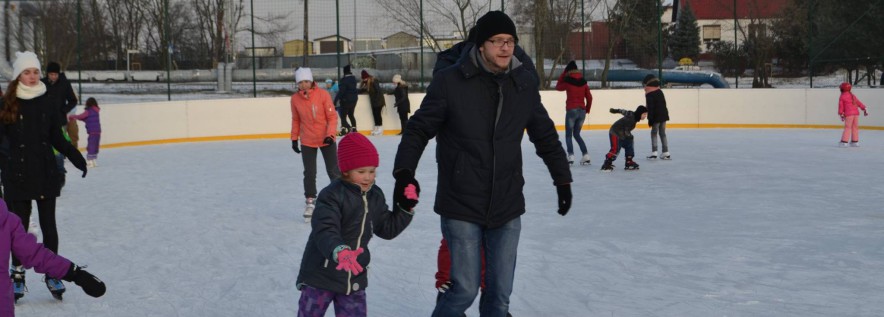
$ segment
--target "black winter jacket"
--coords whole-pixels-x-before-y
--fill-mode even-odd
[[[346,74],[339,82],[339,90],[334,99],[334,103],[337,103],[338,101],[345,102],[356,102],[358,98],[357,82],[355,76],[351,74]]]
[[[618,138],[632,140],[633,138],[632,131],[636,126],[637,120],[634,112],[629,110],[619,109],[613,109],[610,111],[622,114],[624,117],[618,120],[613,124],[609,130],[609,133],[617,136]]]
[[[45,77],[41,80],[47,88],[46,96],[50,99],[49,104],[57,108],[59,114],[61,125],[64,125],[68,122],[67,115],[77,104],[78,100],[69,81],[64,73],[60,73],[58,79],[54,83],[50,83],[48,77]]]
[[[1,178],[5,190],[4,197],[7,201],[14,200],[41,200],[47,198],[54,198],[60,195],[60,181],[61,175],[56,166],[56,161],[53,151],[53,147],[65,156],[76,166],[82,170],[86,170],[86,163],[80,152],[69,142],[63,137],[60,126],[59,117],[56,112],[58,108],[50,106],[50,98],[46,94],[29,100],[18,99],[20,106],[19,120],[11,124],[0,124],[0,139],[7,138],[9,146],[8,155],[0,157]],[[0,100],[0,110],[5,106]]]
[[[403,170],[415,171],[419,160],[430,139],[436,138],[436,160],[438,167],[438,180],[434,211],[442,216],[496,228],[525,213],[525,202],[523,193],[524,181],[522,174],[522,142],[525,131],[549,170],[555,185],[571,183],[571,176],[566,157],[553,123],[540,100],[537,77],[533,68],[526,67],[521,57],[514,57],[509,72],[494,75],[480,68],[476,59],[476,49],[470,44],[455,65],[436,71],[422,104],[409,121],[402,137],[395,160],[394,171]]]
[[[667,107],[665,97],[662,91],[658,89],[652,92],[646,94],[646,103],[648,111],[648,115],[647,117],[649,126],[661,122],[669,121],[669,116]]]
[[[352,292],[367,288],[368,271],[371,255],[368,244],[373,234],[387,240],[395,238],[399,234],[411,223],[412,215],[401,210],[390,211],[385,202],[384,194],[379,187],[374,186],[367,192],[362,192],[358,185],[337,178],[319,193],[311,222],[312,229],[305,248],[297,281],[297,289],[302,289],[304,285],[348,295]],[[357,257],[357,261],[366,270],[355,276],[345,271],[336,270],[337,263],[334,261],[333,252],[339,245],[348,245],[352,251],[362,247],[365,251]]]
[[[395,89],[393,93],[395,97],[395,102],[394,107],[396,107],[398,113],[411,113],[410,106],[410,102],[408,96],[408,86],[402,85],[397,84]]]

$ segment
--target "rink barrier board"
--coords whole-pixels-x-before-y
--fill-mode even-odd
[[[257,98],[173,101],[152,103],[102,104],[102,147],[106,148],[174,143],[289,138],[291,125],[290,97]],[[778,128],[841,129],[843,124],[837,114],[838,91],[834,89],[665,89],[670,118],[666,128],[701,128],[757,129]],[[644,103],[644,91],[637,89],[621,90],[593,90],[593,105],[583,128],[590,130],[606,130],[622,115],[608,113],[608,108],[634,109],[636,105]],[[860,118],[860,128],[867,130],[884,130],[884,89],[855,89],[853,93],[868,106],[870,116]],[[542,91],[542,102],[558,130],[564,130],[565,106],[565,92]],[[361,95],[356,108],[357,125],[362,133],[368,135],[373,123],[370,107],[366,95]],[[388,106],[383,110],[384,135],[394,135],[400,132],[398,116],[394,110],[392,96],[386,96]],[[424,94],[409,94],[413,114],[419,106]],[[638,124],[638,129],[648,129],[647,120]],[[85,136],[84,123],[78,122]],[[80,144],[85,147],[85,138]]]

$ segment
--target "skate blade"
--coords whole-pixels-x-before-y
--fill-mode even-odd
[[[580,165],[583,166],[589,166],[592,164],[589,162],[581,162]]]
[[[306,223],[310,223],[312,219],[312,217],[310,216],[304,216],[304,222]]]
[[[53,292],[51,293],[54,298],[60,301],[63,301],[63,297],[62,293],[55,293]]]

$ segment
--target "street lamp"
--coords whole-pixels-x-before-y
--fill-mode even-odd
[[[132,79],[130,67],[131,63],[130,62],[130,55],[139,53],[139,50],[135,49],[128,49],[126,53],[127,53],[127,67],[126,80],[128,81],[132,81]]]

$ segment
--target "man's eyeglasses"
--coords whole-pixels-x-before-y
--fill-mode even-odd
[[[517,40],[513,39],[490,39],[486,41],[493,43],[492,44],[496,47],[502,47],[505,45],[508,47],[513,47],[517,44]]]

